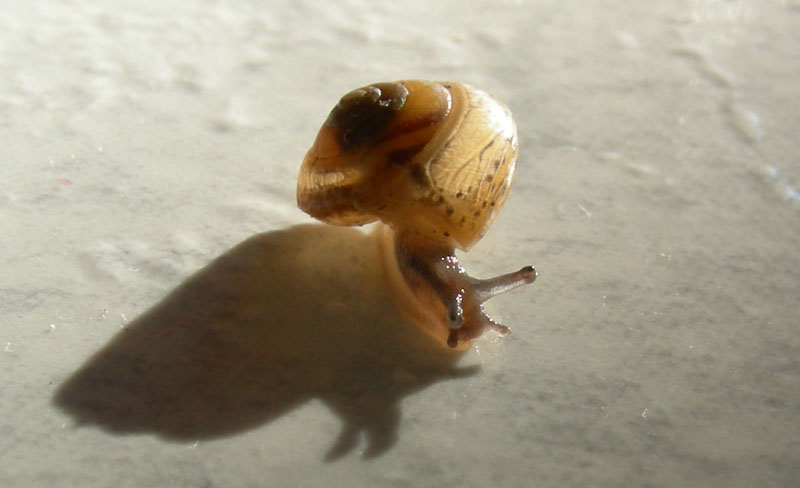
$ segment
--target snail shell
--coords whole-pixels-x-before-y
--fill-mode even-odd
[[[398,306],[413,321],[450,348],[465,348],[488,327],[505,335],[509,330],[486,316],[481,304],[493,296],[533,281],[537,274],[531,266],[484,281],[470,277],[459,264],[453,249],[468,250],[484,235],[508,196],[518,149],[516,129],[509,109],[484,92],[460,83],[412,80],[374,84],[351,91],[333,108],[304,159],[298,176],[297,199],[300,208],[315,218],[334,225],[360,225],[379,220],[385,225],[376,233]]]
[[[298,181],[297,198],[300,208],[320,220],[337,225],[358,225],[379,220],[396,229],[405,229],[467,251],[483,236],[507,198],[514,170],[518,145],[515,125],[508,109],[483,91],[459,83],[416,81],[372,84],[349,92],[333,109],[303,161]]]

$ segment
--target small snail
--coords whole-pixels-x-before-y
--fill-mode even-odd
[[[494,296],[534,281],[537,274],[532,266],[486,280],[470,278],[455,257],[455,248],[467,251],[484,235],[509,193],[518,147],[516,128],[508,109],[483,91],[458,83],[411,80],[388,83],[377,83],[351,91],[333,108],[303,161],[298,178],[297,197],[299,208],[318,219],[334,225],[360,225],[379,220],[383,223],[377,234],[385,266],[401,309],[413,321],[449,347],[464,349],[488,327],[504,336],[510,329],[493,321],[484,311],[481,304]]]

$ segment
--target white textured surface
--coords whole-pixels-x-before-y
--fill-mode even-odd
[[[0,357],[0,486],[505,486],[796,486],[800,477],[800,152],[797,102],[800,98],[800,2],[786,1],[536,2],[302,2],[5,1],[0,9]],[[518,121],[521,153],[512,194],[490,233],[462,260],[479,277],[534,263],[541,274],[534,286],[491,301],[489,310],[515,330],[507,339],[485,338],[464,358],[434,354],[396,317],[381,285],[372,246],[358,231],[296,226],[310,221],[294,205],[295,170],[337,97],[365,83],[403,78],[452,79],[484,88],[509,105]]]

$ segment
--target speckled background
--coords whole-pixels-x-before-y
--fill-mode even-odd
[[[0,485],[9,487],[504,486],[656,486],[795,487],[800,479],[800,170],[797,102],[800,98],[800,3],[794,0],[624,2],[504,1],[499,2],[147,1],[0,1],[0,371]],[[537,283],[491,301],[486,308],[514,332],[502,340],[488,333],[463,357],[435,348],[394,311],[372,242],[364,231],[319,226],[294,206],[296,169],[326,115],[342,94],[366,83],[407,78],[456,80],[483,88],[508,104],[518,123],[521,151],[512,192],[493,228],[462,261],[474,275],[487,276],[535,263],[540,274]]]

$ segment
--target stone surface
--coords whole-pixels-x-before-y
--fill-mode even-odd
[[[459,486],[657,486],[794,487],[800,479],[800,171],[797,102],[800,97],[800,5],[797,1],[531,2],[300,2],[2,1],[0,48],[0,370],[0,485],[11,487],[80,486]],[[487,90],[512,108],[520,132],[520,157],[512,192],[493,228],[462,261],[478,277],[536,264],[537,283],[489,302],[487,310],[514,331],[502,340],[487,334],[463,357],[436,350],[400,319],[385,291],[372,241],[360,231],[315,226],[293,203],[298,164],[338,97],[366,83],[406,78],[457,80]]]

